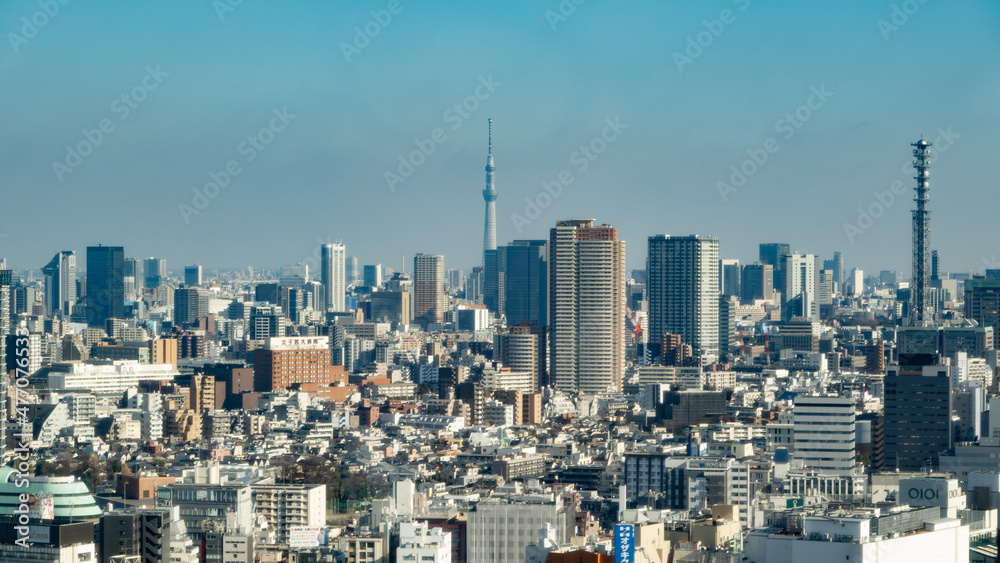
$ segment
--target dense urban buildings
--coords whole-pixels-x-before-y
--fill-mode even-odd
[[[166,10],[139,2],[73,8],[67,0],[7,3],[10,64],[3,64],[5,131],[0,251],[0,563],[997,563],[1000,530],[1000,278],[989,154],[996,139],[1000,10],[992,3],[798,4],[771,8],[740,0],[717,6],[678,2],[615,3],[574,0],[352,5],[348,2],[175,2]],[[493,116],[498,127],[499,180],[492,150]],[[935,199],[929,199],[930,163],[935,165]]]

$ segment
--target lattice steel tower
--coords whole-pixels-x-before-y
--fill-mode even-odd
[[[496,226],[495,203],[497,197],[497,193],[494,183],[494,172],[495,170],[492,152],[492,119],[489,119],[489,144],[486,168],[486,186],[482,193],[486,203],[485,216],[484,243],[484,264],[486,263],[485,258],[485,252],[489,250],[496,250]]]
[[[912,326],[929,326],[933,318],[933,311],[928,311],[928,296],[930,272],[929,248],[930,240],[930,212],[927,208],[929,197],[929,154],[932,144],[922,139],[912,144],[914,157],[913,166],[916,171],[915,201],[917,206],[913,213],[913,265],[910,316]]]

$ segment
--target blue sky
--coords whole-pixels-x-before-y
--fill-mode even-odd
[[[716,0],[701,2],[516,1],[476,2],[250,2],[219,12],[230,0],[162,2],[70,1],[49,17],[38,1],[9,0],[0,4],[0,124],[0,254],[13,268],[39,268],[58,250],[84,251],[88,244],[122,244],[128,256],[163,256],[173,272],[192,262],[211,267],[274,267],[312,257],[319,242],[342,240],[361,264],[380,262],[394,267],[417,252],[444,253],[446,267],[468,270],[481,259],[486,120],[494,118],[498,242],[543,237],[558,218],[590,217],[619,227],[631,268],[644,266],[648,235],[699,233],[719,236],[723,257],[754,260],[759,242],[787,241],[794,249],[827,255],[841,249],[848,267],[909,271],[911,188],[908,145],[921,135],[946,147],[932,167],[932,247],[940,250],[945,271],[977,271],[1000,253],[992,228],[997,201],[996,134],[1000,120],[1000,6],[996,1],[856,1],[813,3]],[[393,190],[386,179],[420,144],[435,149]],[[194,193],[229,166],[239,171],[200,209]],[[859,207],[875,212],[897,179],[906,187],[877,217],[859,223]],[[103,123],[109,131],[79,163],[66,150],[94,140]],[[734,167],[754,171],[738,189],[720,194],[719,182],[729,183]],[[544,189],[564,170],[571,178],[552,199]],[[580,146],[603,148],[583,169]],[[544,204],[535,217],[525,199]],[[461,118],[454,105],[475,107]],[[766,152],[763,165],[744,161]]]

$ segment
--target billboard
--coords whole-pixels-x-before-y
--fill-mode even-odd
[[[615,563],[634,563],[635,557],[635,536],[634,525],[630,524],[616,524],[614,528]]]
[[[327,544],[327,535],[325,527],[291,527],[289,530],[289,539],[288,544],[289,548],[312,548]]]
[[[54,499],[50,496],[40,493],[36,493],[30,497],[28,504],[28,516],[30,519],[49,520],[54,519]]]

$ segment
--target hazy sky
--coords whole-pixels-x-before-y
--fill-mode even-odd
[[[313,257],[319,242],[342,240],[362,264],[379,262],[394,267],[417,252],[444,254],[446,267],[467,270],[480,262],[483,226],[483,190],[488,118],[494,118],[498,242],[544,237],[557,219],[588,217],[616,226],[627,244],[628,268],[644,266],[647,236],[657,233],[718,235],[723,256],[753,261],[759,242],[787,241],[794,249],[827,255],[841,249],[847,267],[910,270],[912,187],[909,144],[922,136],[944,148],[931,170],[932,241],[946,271],[977,271],[1000,254],[994,227],[997,205],[1000,104],[1000,2],[946,0],[807,2],[747,0],[614,2],[603,0],[448,2],[398,0],[393,2],[207,0],[166,2],[6,0],[0,4],[0,144],[0,254],[14,268],[40,268],[60,249],[84,253],[88,244],[124,245],[127,256],[166,258],[170,271],[195,262],[211,267],[273,267]],[[229,184],[202,201],[194,195],[228,167]],[[734,167],[750,173],[740,187],[731,184]],[[400,156],[419,165],[400,171]],[[877,216],[859,221],[859,206]]]

